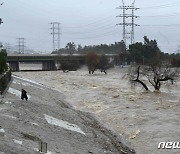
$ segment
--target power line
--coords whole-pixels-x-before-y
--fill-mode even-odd
[[[62,32],[65,34],[69,34],[73,35],[76,34],[74,35],[78,34],[79,35],[87,34],[91,33],[89,34],[96,33],[96,34],[102,31],[102,30],[106,31],[104,30],[109,30],[115,28],[115,26],[114,25],[110,25],[108,26],[104,26],[93,29],[91,29],[84,31],[80,30],[82,31],[78,30],[80,31],[72,31]]]
[[[118,33],[115,31],[110,31],[99,35],[95,35],[87,37],[75,38],[72,39],[90,39],[101,38],[105,36],[110,36]]]
[[[162,25],[140,25],[143,26],[149,26],[152,27],[150,26],[155,27],[157,26],[158,27],[169,27],[170,26],[175,27],[179,27],[180,25],[180,24],[166,24]]]
[[[152,18],[150,17],[154,18],[158,18],[161,17],[159,18],[163,17],[164,18],[174,16],[172,17],[176,17],[180,16],[180,13],[173,13],[175,14],[170,14],[160,15],[146,16],[140,16],[143,17]]]
[[[180,4],[180,2],[176,2],[178,3],[173,3],[162,5],[153,6],[145,7],[141,7],[141,9],[156,9],[163,8],[172,7],[179,6]]]
[[[90,27],[94,27],[94,26],[98,24],[96,23],[102,23],[100,24],[105,23],[108,21],[110,24],[110,19],[113,19],[114,16],[112,15],[104,18],[101,18],[97,20],[96,20],[93,22],[91,22],[87,24],[74,26],[63,26],[63,28],[68,29],[78,29]]]

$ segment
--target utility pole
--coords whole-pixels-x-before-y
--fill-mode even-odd
[[[25,44],[24,46],[25,42],[25,38],[17,38],[18,42],[18,50],[20,54],[24,54]]]
[[[135,5],[135,0],[134,1],[132,4],[133,5],[128,6],[125,5],[124,0],[122,0],[122,6],[121,6],[116,9],[120,9],[122,10],[122,14],[121,14],[118,16],[116,17],[120,17],[122,18],[122,22],[116,25],[124,26],[123,27],[123,40],[126,46],[127,46],[127,39],[128,39],[132,40],[130,42],[132,45],[134,42],[134,28],[135,26],[139,26],[139,25],[134,23],[134,20],[140,16],[138,16],[134,15],[134,12],[140,8],[136,8],[134,5]],[[128,26],[132,27],[131,28],[129,31]],[[127,14],[126,12],[129,11],[128,13],[130,14]],[[132,20],[127,20],[130,19]]]
[[[61,35],[60,30],[60,23],[58,22],[51,22],[53,23],[49,23],[53,26],[49,29],[52,29],[52,33],[51,34],[53,37],[53,51],[61,49],[60,48],[60,33]]]

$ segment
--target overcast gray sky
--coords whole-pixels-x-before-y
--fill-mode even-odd
[[[61,39],[60,44],[62,48],[69,42],[75,42],[75,44],[88,45],[95,45],[103,43],[111,44],[112,43],[122,41],[122,26],[115,26],[123,20],[120,18],[115,17],[123,12],[119,9],[115,9],[123,4],[121,0],[0,0],[0,2],[5,2],[0,8],[0,16],[3,20],[4,24],[0,25],[0,42],[9,43],[12,47],[18,44],[16,38],[23,37],[26,39],[26,46],[37,51],[52,52],[52,44],[51,25],[48,23],[55,22],[61,22]],[[134,22],[142,26],[135,28],[135,41],[143,41],[143,36],[148,36],[149,39],[156,39],[161,50],[165,52],[174,52],[179,49],[180,41],[180,0],[136,0],[135,6],[141,9],[134,13],[139,16]],[[134,0],[124,0],[126,5],[130,5]]]

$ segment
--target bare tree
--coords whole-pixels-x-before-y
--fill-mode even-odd
[[[130,72],[130,81],[133,83],[138,83],[142,85],[145,89],[145,90],[149,90],[149,89],[146,82],[148,81],[154,88],[154,89],[159,91],[161,87],[161,85],[165,82],[170,81],[173,85],[173,81],[177,79],[179,76],[179,68],[171,68],[170,66],[166,65],[165,66],[161,65],[151,65],[153,66],[148,66],[142,67],[142,69],[140,70],[141,67],[139,66],[135,69],[135,73]]]
[[[164,66],[160,65],[161,66],[150,66],[148,73],[149,74],[144,74],[147,76],[149,83],[153,86],[155,90],[160,90],[161,86],[163,83],[164,82],[171,81],[172,85],[174,81],[174,80],[178,78],[179,74],[178,68],[172,68],[169,66],[168,65]]]
[[[146,84],[141,78],[141,77],[143,74],[144,73],[140,72],[140,66],[137,67],[139,68],[137,68],[135,73],[131,74],[130,75],[130,81],[133,83],[138,83],[142,85],[145,89],[145,90],[149,90]]]

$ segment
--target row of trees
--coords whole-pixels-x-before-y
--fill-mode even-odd
[[[86,63],[88,67],[89,74],[93,74],[95,70],[99,69],[100,71],[106,73],[104,74],[108,73],[105,71],[110,67],[111,67],[108,57],[104,55],[101,55],[101,56],[94,52],[88,52],[86,56],[86,60],[81,63],[81,62],[77,60],[73,60],[72,61],[71,56],[70,54],[69,60],[63,61],[61,61],[60,69],[64,71],[63,72],[75,71],[79,68],[80,68],[81,65]]]
[[[73,42],[71,42],[67,43],[66,47],[56,51],[53,51],[52,54],[60,54],[64,53],[69,54],[77,53],[82,54],[80,53],[86,54],[90,52],[93,52],[99,54],[109,54],[107,53],[115,54],[119,54],[119,61],[122,65],[126,63],[128,64],[132,64],[133,63],[146,65],[152,63],[156,57],[157,58],[160,59],[169,63],[171,63],[171,65],[178,67],[180,66],[180,54],[170,54],[161,52],[156,41],[157,40],[149,40],[145,35],[144,40],[144,42],[138,42],[129,46],[129,48],[127,51],[123,41],[119,42],[115,42],[114,44],[108,44],[110,45],[104,44],[97,45],[91,46],[86,46],[82,47],[81,45],[77,45]]]
[[[87,54],[85,63],[87,64],[88,68],[89,74],[93,74],[95,70],[99,69],[102,72],[107,73],[106,71],[112,64],[109,63],[109,59],[104,55],[110,53],[119,54],[121,50],[122,51],[125,51],[125,45],[123,41],[121,42],[115,42],[114,44],[110,44],[110,45],[105,44],[90,46],[86,46],[82,47],[81,45],[76,46],[74,42],[71,42],[67,43],[66,47],[61,49],[57,51],[53,51],[52,54],[61,54],[65,53],[70,55],[73,54],[79,53],[80,54]],[[79,68],[81,64],[76,61],[65,61],[61,62],[61,68],[64,72],[68,72],[70,70],[75,70]],[[99,55],[100,53],[101,55],[101,56]]]
[[[119,42],[115,42],[114,44],[106,45],[108,44],[103,44],[90,46],[86,46],[82,47],[81,45],[77,45],[73,42],[71,42],[67,43],[66,47],[56,51],[53,51],[52,54],[60,54],[64,53],[68,54],[79,53],[85,53],[94,52],[100,54],[110,53],[114,53],[118,54],[121,51],[125,51],[125,45],[123,41]]]
[[[152,64],[152,63],[157,61],[161,61],[165,63],[169,63],[173,66],[178,67],[180,67],[180,54],[170,54],[161,52],[156,41],[157,40],[149,40],[145,35],[144,40],[144,42],[138,42],[129,46],[129,55],[127,55],[127,57],[128,61],[133,62],[137,63],[135,64],[140,64],[147,65]]]
[[[134,61],[139,64],[149,64],[153,62],[155,60],[153,59],[159,58],[157,59],[162,58],[163,53],[162,53],[158,47],[156,40],[149,40],[145,35],[144,39],[144,43],[140,42],[138,42],[129,46],[129,57],[127,57],[131,60],[129,61]]]

